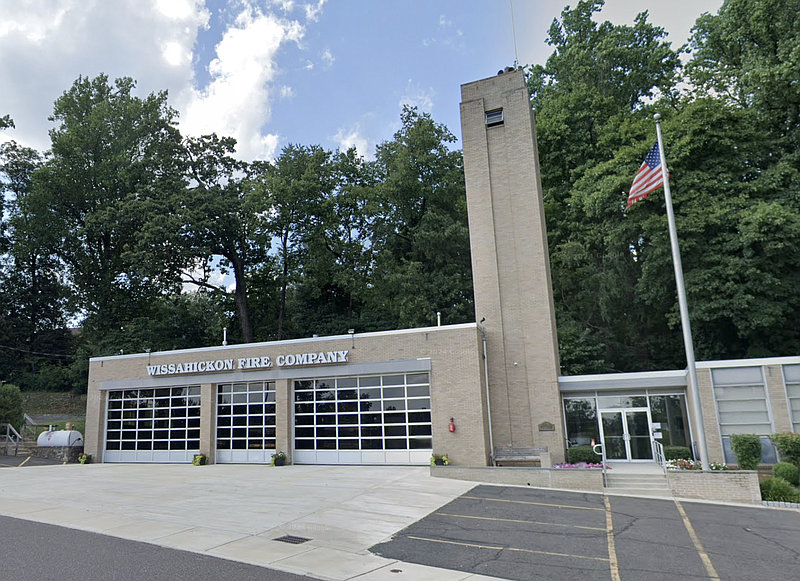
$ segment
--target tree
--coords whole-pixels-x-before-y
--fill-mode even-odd
[[[234,139],[208,135],[185,140],[184,155],[187,186],[175,192],[171,198],[172,210],[171,215],[151,222],[148,226],[154,240],[166,240],[181,257],[183,281],[213,292],[215,297],[224,299],[228,292],[224,286],[210,281],[210,275],[215,267],[224,275],[232,274],[235,282],[233,297],[243,342],[252,342],[254,337],[248,298],[248,278],[266,262],[270,242],[261,229],[258,200],[244,183],[248,166],[232,157],[236,143]]]
[[[150,216],[168,214],[167,193],[183,186],[179,165],[181,140],[175,125],[175,112],[167,106],[167,93],[152,94],[143,99],[133,96],[134,80],[127,78],[118,79],[112,87],[104,74],[92,79],[81,77],[56,101],[52,120],[59,124],[51,132],[52,156],[34,176],[36,205],[54,215],[53,227],[62,242],[58,252],[67,267],[66,274],[75,292],[80,309],[86,316],[84,328],[101,332],[119,328],[144,305],[165,290],[174,289],[178,283],[171,268],[164,267],[172,259],[172,249],[167,245],[148,245],[148,260],[142,260],[144,249],[140,233]]]
[[[24,418],[22,396],[19,387],[11,384],[0,382],[0,423],[7,423],[19,430],[24,422]]]
[[[415,108],[405,107],[401,115],[402,126],[391,140],[379,145],[375,154],[379,183],[377,187],[377,213],[373,243],[376,262],[370,305],[373,312],[385,312],[395,328],[431,325],[436,321],[436,313],[441,311],[443,322],[454,323],[472,320],[474,316],[465,187],[461,151],[450,151],[447,144],[455,142],[455,137],[442,125],[436,123],[428,113],[420,114]]]

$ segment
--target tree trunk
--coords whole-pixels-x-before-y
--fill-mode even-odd
[[[250,317],[243,262],[237,255],[230,258],[233,267],[236,287],[235,285],[234,299],[240,323],[243,339],[245,343],[249,343],[253,342],[253,335],[252,322]]]

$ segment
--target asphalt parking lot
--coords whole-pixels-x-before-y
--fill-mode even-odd
[[[36,466],[53,465],[62,464],[62,462],[25,455],[20,455],[16,456],[10,455],[4,455],[0,454],[0,468],[15,467]]]
[[[480,485],[394,536],[394,540],[371,547],[374,553],[387,558],[515,580],[656,581],[695,579],[797,581],[800,568],[800,511],[736,507],[617,496],[610,496]]]

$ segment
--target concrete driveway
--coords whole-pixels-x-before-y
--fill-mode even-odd
[[[428,467],[288,466],[279,468],[257,465],[219,465],[198,467],[187,465],[90,464],[7,468],[0,471],[0,515],[95,532],[325,579],[343,580],[358,577],[360,581],[438,580],[445,581],[490,579],[481,575],[401,562],[368,553],[368,549],[473,488],[475,483],[430,478]],[[310,540],[296,544],[273,540],[286,535]]]

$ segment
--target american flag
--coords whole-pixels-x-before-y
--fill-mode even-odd
[[[631,205],[646,198],[648,194],[657,189],[663,185],[659,147],[657,142],[646,156],[634,179],[628,196],[626,209],[631,207]]]

